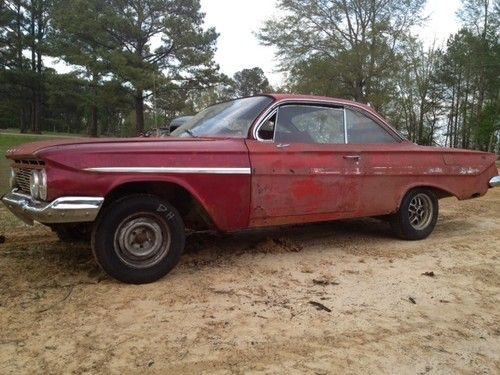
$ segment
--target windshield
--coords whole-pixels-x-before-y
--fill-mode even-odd
[[[170,134],[175,137],[204,137],[202,136],[216,137],[246,138],[250,127],[260,113],[272,103],[273,99],[265,96],[258,96],[254,97],[244,98],[218,104],[207,108],[199,113],[179,128]]]

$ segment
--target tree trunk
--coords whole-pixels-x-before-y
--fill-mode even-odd
[[[36,56],[35,33],[35,4],[36,3],[32,2],[30,12],[30,26],[29,30],[31,41],[30,45],[31,51],[31,69],[34,76],[36,76],[36,72],[37,68],[36,63]],[[37,97],[37,83],[33,81],[31,89],[32,93],[31,98],[31,114],[30,118],[31,122],[30,127],[30,131],[34,133],[37,131],[37,111],[38,113],[37,104],[38,104]]]
[[[98,120],[97,122],[98,116],[98,109],[96,104],[93,104],[91,108],[91,119],[89,127],[89,136],[92,137],[97,137],[98,135]]]
[[[96,74],[92,74],[92,97],[91,116],[91,120],[89,126],[88,133],[90,137],[97,137],[98,135],[98,116],[97,97],[97,93],[98,79]]]
[[[142,90],[136,90],[135,101],[136,123],[136,135],[140,135],[143,134],[144,130],[144,103],[143,92]]]
[[[425,144],[424,139],[424,112],[425,98],[420,98],[419,114],[418,125],[418,134],[417,138],[418,140],[418,144],[421,145]]]
[[[469,121],[468,115],[469,95],[469,80],[467,79],[466,81],[465,94],[463,110],[463,114],[462,116],[463,120],[461,132],[462,134],[461,144],[461,148],[465,149],[468,148],[467,129],[470,126]]]

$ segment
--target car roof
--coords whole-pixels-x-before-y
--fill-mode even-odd
[[[262,94],[272,98],[277,101],[288,100],[301,101],[299,100],[310,101],[314,101],[314,100],[331,103],[332,104],[345,105],[360,108],[365,110],[384,122],[387,126],[388,125],[387,121],[373,108],[369,105],[361,103],[356,101],[338,98],[329,97],[312,95],[294,94],[274,93],[269,94]]]
[[[273,98],[278,101],[279,100],[298,100],[296,101],[305,100],[317,100],[340,104],[351,105],[358,107],[361,107],[371,112],[375,112],[373,108],[369,105],[358,102],[351,100],[344,99],[331,97],[312,95],[296,94],[273,93],[269,94],[263,94]]]

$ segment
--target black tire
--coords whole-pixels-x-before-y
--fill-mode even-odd
[[[411,190],[405,195],[397,212],[391,216],[390,223],[395,234],[399,237],[406,240],[419,240],[427,238],[433,231],[438,218],[439,206],[438,200],[436,195],[432,190],[424,188],[416,188]],[[421,200],[421,204],[417,203]]]
[[[138,194],[124,197],[111,203],[103,209],[97,220],[92,233],[91,245],[96,260],[103,270],[112,277],[122,282],[136,284],[151,283],[163,277],[177,265],[184,249],[185,241],[185,230],[183,221],[177,210],[167,202],[153,195]]]
[[[77,223],[73,224],[60,224],[50,227],[57,235],[59,239],[63,242],[71,243],[78,242],[90,242],[91,236],[91,231],[90,224],[86,223]]]

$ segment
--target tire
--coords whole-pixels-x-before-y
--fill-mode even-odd
[[[417,188],[409,191],[404,197],[401,203],[399,210],[391,216],[390,223],[395,234],[399,237],[406,240],[419,240],[427,238],[433,231],[437,221],[439,209],[439,204],[436,195],[432,190],[424,188]]]
[[[137,194],[124,197],[109,204],[98,217],[92,233],[91,244],[96,261],[107,274],[116,279],[125,283],[138,284],[151,283],[163,277],[177,265],[184,249],[185,241],[185,230],[183,221],[177,210],[167,202],[154,195]]]
[[[91,232],[89,223],[78,223],[74,224],[60,224],[50,227],[57,235],[59,239],[63,242],[71,243],[78,242],[90,242],[91,236]]]

